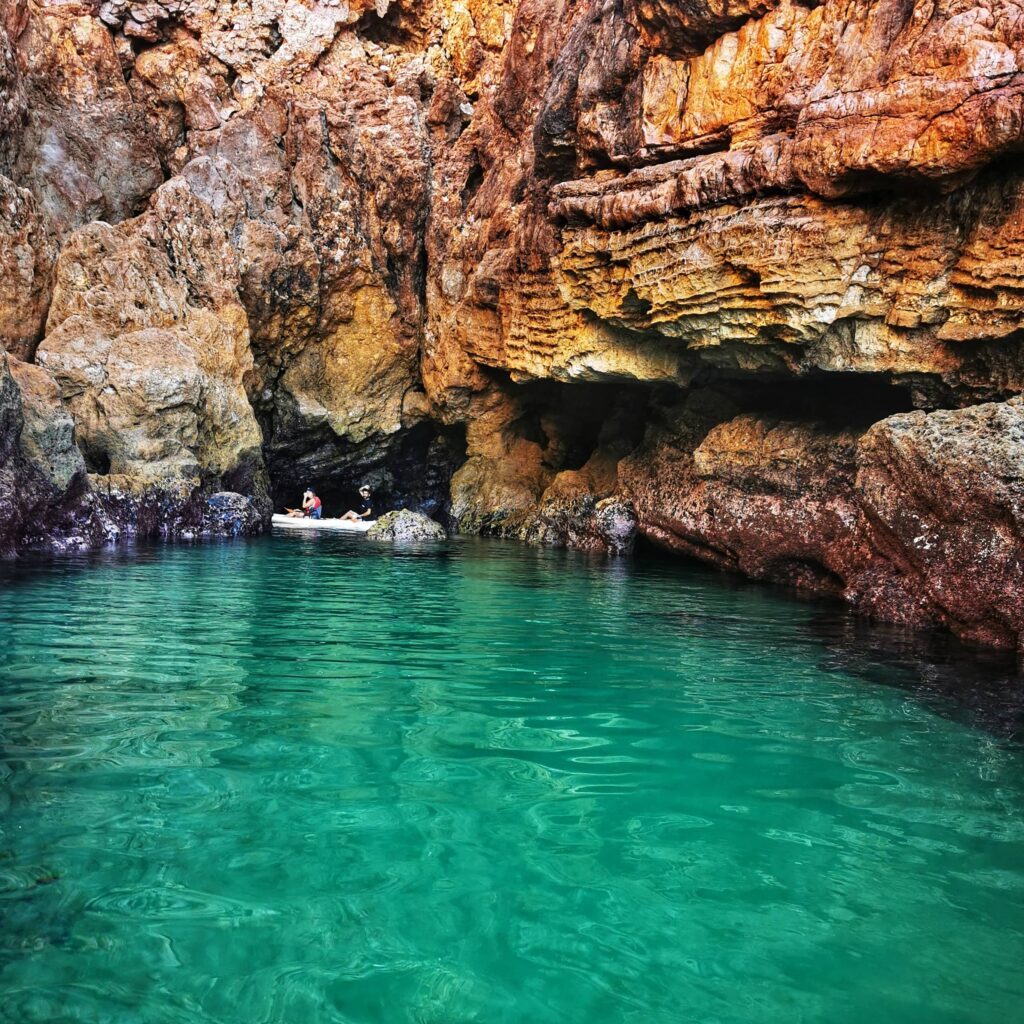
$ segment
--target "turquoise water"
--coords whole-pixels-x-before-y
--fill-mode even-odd
[[[390,551],[361,539],[280,537],[256,543],[162,549],[6,571],[0,589],[0,1019],[5,1022],[296,1022],[489,1022],[1003,1022],[1019,1018],[1024,978],[1024,748],[1016,737],[1020,705],[966,655],[928,661],[833,610],[680,565],[610,563],[505,545],[459,541],[442,550]]]

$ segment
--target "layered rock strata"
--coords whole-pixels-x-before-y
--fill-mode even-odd
[[[277,500],[312,482],[339,502],[364,478],[381,498],[449,513],[460,529],[623,553],[638,538],[754,576],[840,596],[882,619],[947,625],[964,637],[1007,647],[1024,643],[1021,401],[1024,367],[1024,17],[1016,0],[750,0],[677,4],[663,0],[275,0],[258,3],[8,0],[0,10],[0,343],[6,350],[0,544],[26,546],[35,507],[69,510],[72,525],[51,532],[95,544],[115,528],[175,535],[205,528],[215,494],[242,491],[254,512],[226,518],[251,528]],[[28,424],[43,392],[63,431],[63,472],[54,478]]]
[[[1019,573],[1024,550],[1016,497],[1022,477],[1015,404],[1024,384],[1021,180],[1014,162],[1024,140],[1024,32],[1017,5],[1001,3],[776,3],[731,7],[624,2],[577,5],[522,4],[486,124],[481,113],[448,154],[445,177],[463,204],[436,207],[431,237],[437,274],[423,377],[442,414],[471,418],[468,467],[454,478],[456,505],[470,521],[497,532],[580,543],[559,513],[557,480],[572,484],[576,526],[602,501],[631,504],[641,535],[662,546],[758,577],[839,595],[878,617],[913,623],[944,622],[964,637],[1019,647],[1024,626]],[[524,383],[542,378],[564,381],[571,390],[616,381],[650,390],[642,444],[612,454],[598,439],[586,461],[559,462],[559,428],[523,427]],[[580,469],[593,459],[613,464],[612,478],[592,483]]]

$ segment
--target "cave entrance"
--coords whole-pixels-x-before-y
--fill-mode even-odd
[[[394,3],[383,15],[378,15],[375,9],[368,10],[355,24],[355,33],[359,38],[373,43],[385,49],[398,48],[406,50],[424,49],[428,41],[426,24],[421,13],[410,11]]]
[[[743,413],[800,422],[814,422],[833,429],[866,429],[874,423],[891,415],[912,411],[916,408],[913,389],[910,385],[894,381],[890,374],[827,372],[813,372],[799,377],[765,376],[743,378],[711,376],[705,384],[729,396]]]
[[[512,435],[538,444],[542,449],[544,466],[553,473],[581,469],[598,453],[603,453],[610,459],[624,457],[641,442],[646,425],[649,400],[655,389],[648,385],[612,382],[574,382],[538,381],[523,383],[504,382],[505,391],[519,404],[520,416],[510,425]]]
[[[406,508],[423,512],[445,523],[450,518],[450,479],[466,458],[465,428],[444,428],[432,422],[423,422],[390,438],[354,445],[328,431],[291,438],[286,447],[277,447],[271,442],[265,445],[264,452],[270,478],[270,488],[275,510],[299,506],[304,489],[311,486],[321,499],[327,516],[337,516],[354,507],[360,486],[365,483],[373,490],[375,512]]]

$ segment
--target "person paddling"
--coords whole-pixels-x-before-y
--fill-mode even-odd
[[[351,521],[369,520],[373,517],[371,490],[366,484],[359,488],[359,496],[360,500],[357,504],[357,510],[350,510],[341,517],[342,520]]]

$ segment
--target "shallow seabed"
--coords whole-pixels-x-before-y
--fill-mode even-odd
[[[786,1022],[1005,1022],[1019,1018],[1024,988],[1024,761],[1020,681],[954,645],[934,651],[860,624],[845,613],[686,566],[602,561],[496,543],[456,542],[439,549],[395,550],[350,537],[280,537],[251,543],[169,548],[8,568],[0,582],[0,1014],[2,1022],[245,1022],[531,1022]]]

